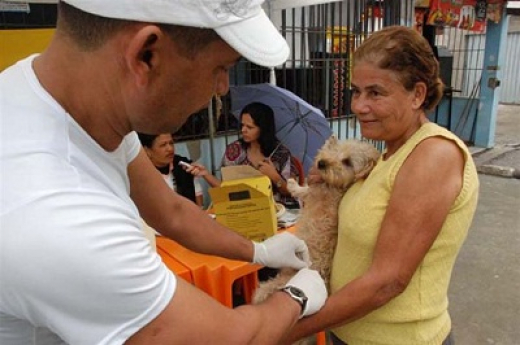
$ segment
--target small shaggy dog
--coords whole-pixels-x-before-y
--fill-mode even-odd
[[[315,167],[322,179],[322,182],[304,187],[299,186],[295,180],[288,180],[288,189],[292,195],[303,201],[303,207],[298,220],[295,234],[306,242],[308,247],[312,264],[311,268],[317,270],[325,280],[328,290],[331,270],[331,263],[337,242],[338,212],[339,202],[348,188],[356,181],[368,176],[378,159],[380,154],[374,146],[368,143],[357,140],[338,140],[334,137],[330,137],[318,152],[315,162]],[[291,277],[297,272],[293,269],[285,268],[280,270],[279,274],[271,280],[261,283],[255,292],[253,302],[258,303],[264,300],[275,291],[284,286]]]

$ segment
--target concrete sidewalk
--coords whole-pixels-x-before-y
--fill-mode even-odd
[[[479,172],[484,174],[505,177],[520,179],[520,105],[499,105],[495,135],[495,147],[488,149],[469,147],[472,153]]]
[[[452,320],[455,345],[520,345],[520,221],[520,180],[484,174],[479,174],[480,190],[477,210],[467,237],[455,265],[449,291],[449,308]]]
[[[481,149],[470,147],[479,172],[480,188],[478,207],[466,241],[456,262],[449,291],[450,311],[453,323],[453,329],[456,345],[520,345],[520,339],[520,247],[520,106],[500,105],[497,120],[495,136],[495,146],[490,149]]]

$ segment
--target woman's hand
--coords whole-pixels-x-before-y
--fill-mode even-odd
[[[221,181],[210,173],[206,168],[205,166],[199,163],[191,163],[190,166],[184,166],[183,164],[183,169],[187,172],[191,174],[196,177],[202,177],[210,186],[211,187],[219,187],[221,183]]]
[[[279,173],[277,171],[272,161],[268,158],[266,158],[258,164],[257,169],[263,174],[271,179],[272,181],[277,182],[281,177]]]
[[[209,174],[209,173],[205,167],[204,165],[197,163],[193,163],[189,164],[191,165],[190,167],[182,166],[184,170],[193,175],[194,176],[198,176],[203,177]]]

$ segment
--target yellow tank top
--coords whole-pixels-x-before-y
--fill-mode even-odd
[[[393,155],[386,162],[381,158],[367,179],[356,183],[348,190],[339,206],[339,224],[338,243],[333,262],[331,278],[332,293],[366,272],[372,261],[373,250],[392,190],[396,175],[407,157],[422,140],[434,136],[440,136],[455,142],[464,154],[465,160],[463,185],[460,193],[456,199],[436,240],[415,273],[405,291],[385,305],[360,319],[333,330],[334,334],[350,345],[440,345],[451,329],[451,321],[447,310],[448,306],[447,293],[453,265],[471,224],[477,203],[479,184],[477,172],[471,156],[465,144],[452,133],[434,123],[426,123]]]

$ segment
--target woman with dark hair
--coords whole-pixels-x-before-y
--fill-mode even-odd
[[[241,132],[242,137],[227,146],[222,161],[221,166],[249,165],[257,169],[271,180],[273,187],[274,200],[288,206],[298,206],[297,201],[291,197],[288,191],[286,182],[288,178],[298,175],[291,163],[291,155],[289,151],[276,137],[276,133],[273,109],[267,105],[259,102],[254,102],[245,106],[240,114]]]
[[[199,173],[197,175],[208,179],[212,177],[202,165],[192,162],[189,158],[175,154],[174,141],[172,135],[168,133],[153,135],[138,133],[139,138],[143,146],[146,153],[156,168],[160,171],[168,185],[179,194],[191,200],[201,207],[203,206],[203,196],[201,187],[199,182],[195,179],[193,174],[187,171],[197,167]],[[189,165],[183,165],[183,162]]]

